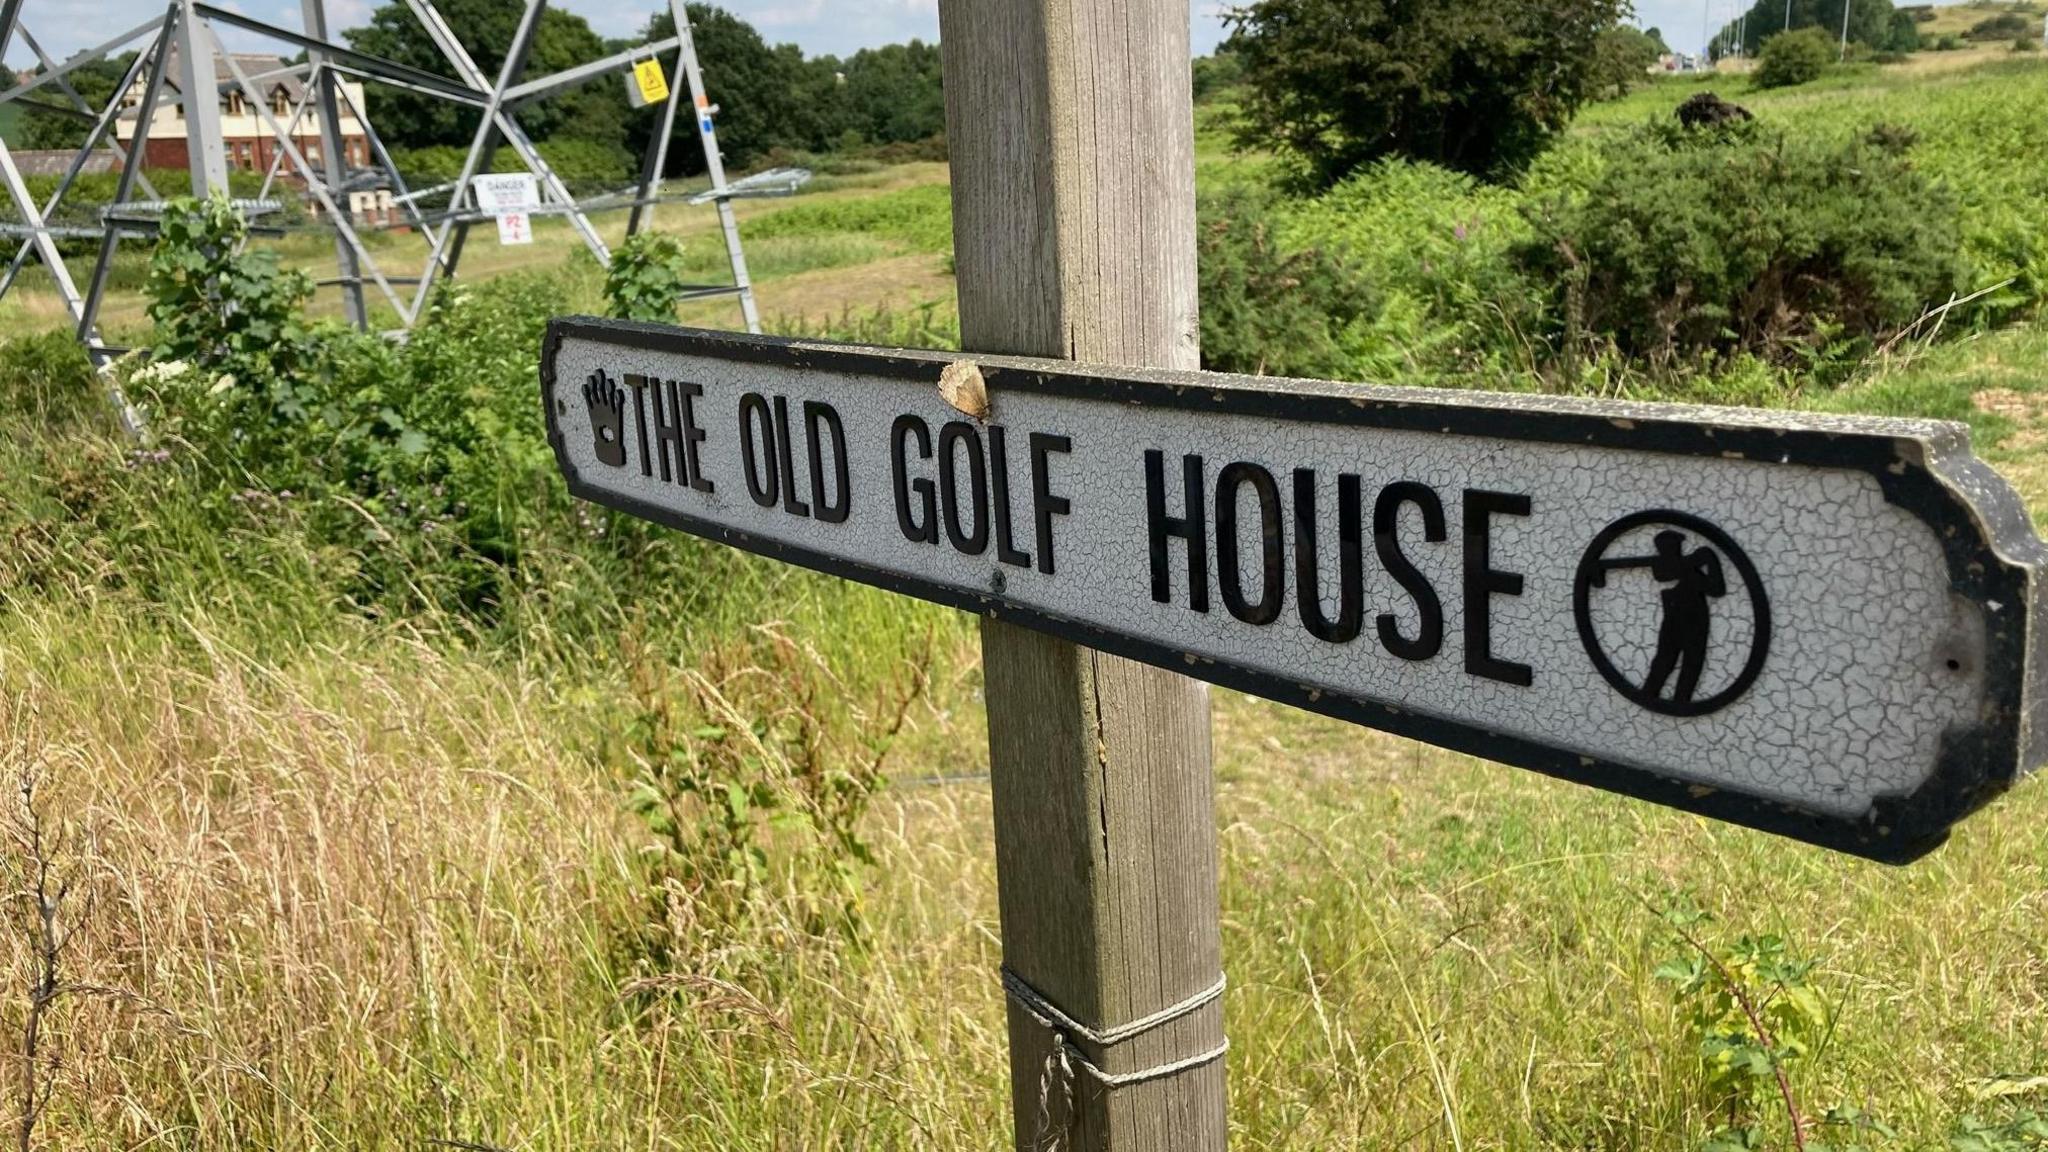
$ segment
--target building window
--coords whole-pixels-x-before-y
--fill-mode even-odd
[[[246,110],[243,97],[240,92],[232,91],[227,94],[226,103],[227,114],[238,116],[243,114]]]

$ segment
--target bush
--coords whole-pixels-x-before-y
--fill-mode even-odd
[[[1272,204],[1255,194],[1239,190],[1204,208],[1198,232],[1203,365],[1214,370],[1260,375],[1323,377],[1344,375],[1343,336],[1352,325],[1374,312],[1366,290],[1341,257],[1320,247],[1285,251],[1272,232]]]
[[[1877,335],[1903,327],[1961,286],[1959,209],[1952,195],[1908,164],[1895,136],[1843,145],[1802,138],[1774,138],[1749,123],[1691,130],[1651,126],[1606,147],[1600,195],[1550,199],[1529,209],[1541,234],[1516,255],[1536,283],[1555,285],[1552,298],[1567,344],[1592,339],[1661,369],[1742,355],[1817,369],[1852,359]]]
[[[1522,169],[1562,130],[1599,84],[1598,38],[1629,10],[1624,0],[1466,0],[1460,3],[1383,4],[1378,0],[1263,0],[1225,15],[1235,28],[1228,45],[1243,63],[1242,143],[1251,148],[1281,150],[1309,185],[1327,187],[1373,159],[1391,155],[1411,157],[1477,175],[1496,177]]]
[[[1965,38],[1974,41],[1993,41],[2014,39],[2032,34],[2035,30],[2034,22],[2015,12],[2005,12],[1977,23],[1964,33]]]
[[[614,250],[604,289],[611,317],[647,322],[672,323],[675,319],[677,304],[689,281],[682,243],[668,233],[643,233],[629,237]]]
[[[1819,28],[1807,27],[1780,34],[1764,41],[1755,78],[1756,86],[1764,89],[1796,86],[1817,79],[1834,63],[1839,53],[1838,44]]]
[[[2010,50],[2017,53],[2032,53],[2041,51],[2041,42],[2038,38],[2030,37],[2023,37],[2015,39]]]

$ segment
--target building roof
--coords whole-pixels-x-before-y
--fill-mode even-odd
[[[259,76],[293,66],[281,56],[265,53],[232,53],[234,61],[243,74],[268,94],[282,87],[288,99],[297,101],[304,92],[303,76],[295,72],[256,80]],[[183,74],[182,61],[176,44],[169,49],[163,81],[170,90],[179,91]],[[235,86],[235,78],[226,60],[216,54],[214,61],[215,79],[224,88]],[[132,116],[132,110],[123,115]]]

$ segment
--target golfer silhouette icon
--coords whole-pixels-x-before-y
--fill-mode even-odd
[[[1687,552],[1687,533],[1668,529],[1654,535],[1654,555],[1599,560],[1590,578],[1594,587],[1604,587],[1609,573],[1619,570],[1647,569],[1654,580],[1670,585],[1660,592],[1663,613],[1651,666],[1641,690],[1652,699],[1664,699],[1664,688],[1675,670],[1677,677],[1670,699],[1679,704],[1692,703],[1705,663],[1710,637],[1712,599],[1726,596],[1727,588],[1719,554],[1713,547],[1704,545]]]

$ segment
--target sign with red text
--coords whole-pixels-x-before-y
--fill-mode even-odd
[[[583,319],[551,323],[542,372],[547,421],[562,470],[576,496],[756,553],[1021,624],[1230,687],[1424,741],[1878,859],[1912,859],[2038,762],[2041,545],[2013,492],[1971,454],[1961,425],[1084,367],[1067,363],[873,349]]]
[[[501,245],[531,244],[532,238],[530,213],[540,205],[536,179],[531,173],[495,173],[476,175],[474,183],[479,210],[493,216],[496,222]]]

